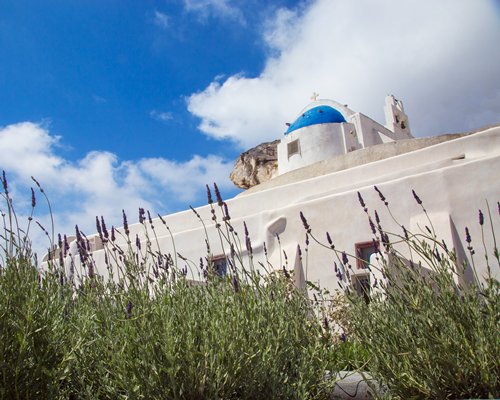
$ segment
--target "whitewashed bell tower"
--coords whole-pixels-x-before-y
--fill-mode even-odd
[[[391,131],[398,134],[404,134],[411,135],[408,117],[405,112],[402,101],[397,99],[392,95],[387,95],[385,101],[385,107],[384,107],[386,123],[385,127]]]

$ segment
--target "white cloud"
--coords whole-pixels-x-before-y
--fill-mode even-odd
[[[243,24],[246,22],[240,9],[232,4],[235,1],[229,0],[184,0],[184,7],[186,11],[197,13],[201,18],[205,19],[210,16],[224,18],[234,19]]]
[[[154,15],[154,23],[159,27],[163,29],[165,29],[169,27],[170,19],[170,17],[166,14],[159,11],[155,10]]]
[[[200,188],[204,188],[205,184],[209,184],[221,182],[223,187],[227,187],[227,177],[229,172],[232,168],[232,162],[226,162],[219,157],[211,155],[207,157],[202,157],[195,155],[191,160],[181,163],[165,159],[157,158],[150,158],[139,161],[138,166],[143,174],[155,182],[171,191],[173,194],[177,195],[180,200],[188,202],[195,197]]]
[[[161,121],[168,121],[173,119],[173,114],[170,112],[163,112],[155,110],[153,110],[150,112],[150,116],[154,119]]]
[[[500,21],[493,2],[466,0],[444,0],[439,2],[416,0],[406,1],[384,0],[376,2],[359,0],[347,1],[317,0],[301,13],[284,9],[278,10],[273,19],[267,22],[264,40],[270,51],[264,70],[257,77],[231,76],[224,81],[215,80],[201,92],[192,94],[188,99],[188,110],[201,119],[200,128],[205,134],[218,139],[229,138],[245,148],[261,142],[279,137],[285,129],[285,122],[291,122],[307,103],[312,92],[317,90],[322,98],[330,98],[349,105],[352,109],[362,112],[383,123],[383,105],[385,94],[392,93],[404,101],[414,134],[420,136],[471,129],[500,120],[500,53],[497,49],[500,38]]]
[[[153,214],[187,208],[190,203],[200,203],[205,195],[205,184],[215,182],[223,189],[233,188],[228,176],[233,164],[218,157],[210,155],[206,157],[195,155],[189,160],[182,162],[169,160],[162,158],[145,158],[138,161],[120,161],[114,153],[98,151],[88,153],[85,157],[73,163],[56,154],[59,138],[51,135],[47,128],[30,122],[24,122],[0,128],[0,147],[2,151],[0,162],[0,170],[5,170],[17,205],[21,207],[20,214],[27,214],[30,205],[28,186],[35,186],[30,177],[35,176],[45,189],[54,208],[54,215],[57,231],[72,234],[76,223],[85,233],[93,233],[95,229],[95,215],[103,215],[107,220],[109,225],[122,226],[121,210],[125,209],[129,214],[129,222],[135,222],[138,207],[149,209]],[[41,198],[39,198],[37,219],[49,230],[50,220]],[[38,242],[44,236],[37,232],[34,236]],[[45,248],[46,244],[37,243],[37,249]],[[4,209],[4,204],[0,204],[0,209]]]

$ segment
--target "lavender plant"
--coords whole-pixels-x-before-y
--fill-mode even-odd
[[[128,228],[127,217],[123,212],[125,230],[108,229],[102,217],[96,219],[96,228],[103,245],[109,279],[105,279],[93,257],[90,239],[76,226],[76,242],[70,245],[65,236],[58,236],[50,250],[46,271],[39,270],[27,238],[22,238],[22,229],[16,230],[14,212],[6,181],[3,177],[7,208],[4,225],[3,261],[0,276],[0,398],[97,399],[133,398],[164,399],[251,399],[328,398],[332,383],[323,379],[333,346],[325,337],[321,322],[311,317],[309,300],[293,287],[292,275],[279,273],[260,274],[242,260],[239,237],[231,224],[229,213],[219,191],[215,190],[217,201],[212,214],[218,227],[219,239],[229,251],[229,270],[224,277],[215,271],[207,238],[208,254],[199,263],[204,272],[196,285],[189,278],[190,261],[179,254],[163,254],[158,247],[157,232],[164,228],[170,232],[163,220],[158,227],[147,211],[139,209],[139,222],[143,225],[146,242],[137,243]],[[250,236],[245,233],[245,248],[251,249]]]
[[[469,229],[465,228],[464,238],[474,272],[474,280],[464,283],[461,278],[467,265],[459,263],[455,250],[438,238],[423,202],[414,190],[413,198],[429,221],[420,232],[410,232],[392,215],[388,200],[378,187],[374,188],[393,221],[391,225],[400,231],[385,230],[377,212],[370,213],[362,196],[358,192],[358,199],[368,219],[376,252],[367,268],[382,279],[372,279],[368,299],[358,296],[347,278],[344,282],[344,290],[349,300],[348,315],[353,341],[361,344],[368,354],[368,362],[364,367],[389,388],[391,398],[498,398],[500,394],[500,284],[494,276],[493,268],[500,268],[500,262],[494,226],[500,215],[492,215],[488,207],[487,218],[479,209],[479,221],[484,258],[477,260]],[[328,244],[322,244],[336,253],[339,263],[348,266],[358,256],[337,250],[328,234]],[[493,249],[487,249],[485,237],[489,233],[492,237]],[[309,226],[302,215],[305,228],[312,236]],[[483,278],[476,272],[480,269],[487,271]]]

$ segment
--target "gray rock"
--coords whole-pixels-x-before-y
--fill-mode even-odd
[[[342,371],[336,374],[336,381],[333,392],[330,398],[333,400],[344,399],[351,399],[360,400],[371,399],[375,398],[375,393],[381,394],[387,390],[371,377],[368,373],[363,372]]]
[[[269,180],[277,174],[277,145],[280,140],[274,140],[276,141],[263,143],[241,154],[235,163],[234,168],[229,177],[235,185],[240,188],[247,189]]]

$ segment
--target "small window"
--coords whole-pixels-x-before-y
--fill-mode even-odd
[[[288,157],[290,157],[295,154],[298,154],[299,152],[299,141],[298,139],[288,143],[287,147],[288,153]]]
[[[371,289],[370,280],[370,276],[367,274],[360,275],[353,275],[351,278],[352,282],[352,286],[354,290],[358,295],[363,297],[366,303],[368,304],[370,300],[370,287]]]
[[[214,256],[212,259],[212,264],[214,271],[216,275],[222,277],[226,275],[227,273],[227,259],[225,255],[217,255],[219,256]]]
[[[372,242],[367,242],[357,243],[355,246],[356,256],[358,257],[357,264],[357,269],[366,269],[370,261],[370,258],[372,254],[376,253],[376,249],[375,245],[372,240]]]

